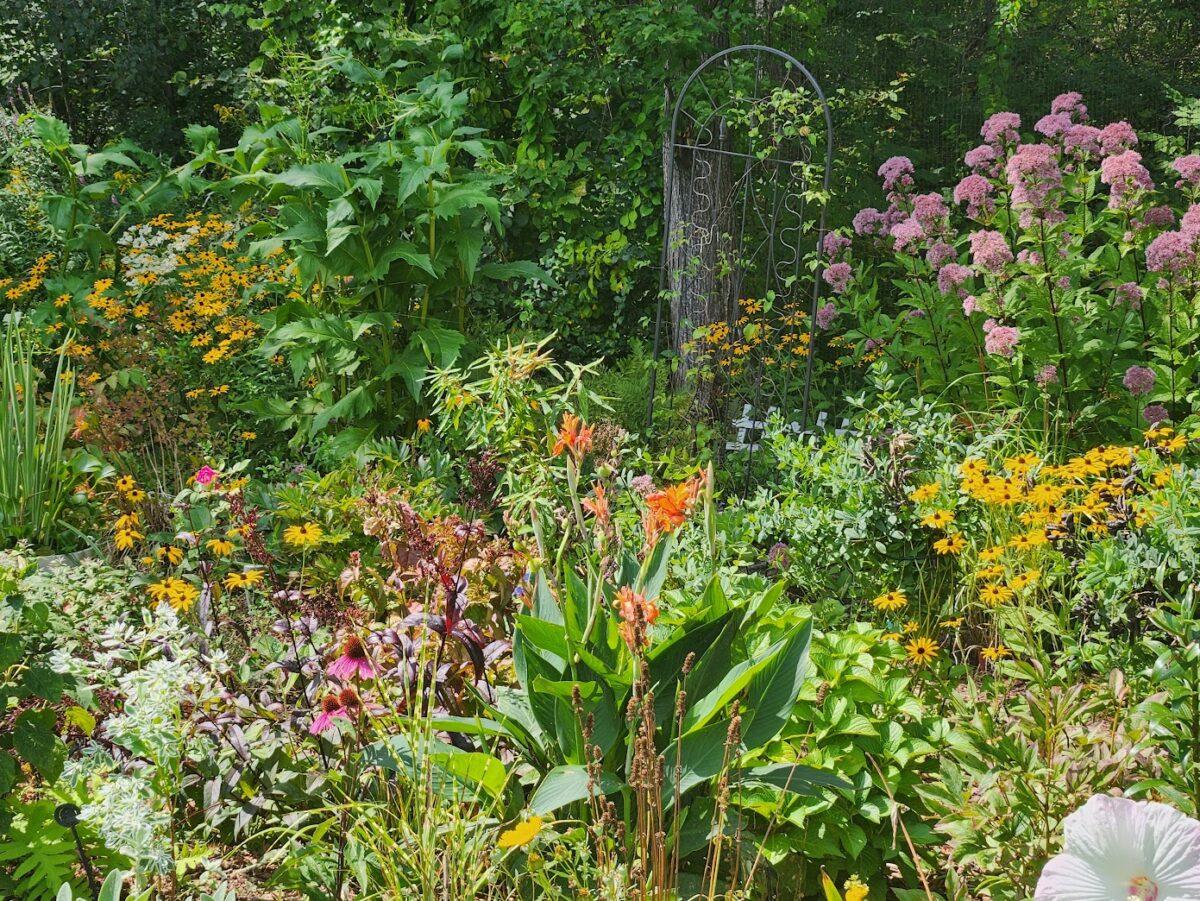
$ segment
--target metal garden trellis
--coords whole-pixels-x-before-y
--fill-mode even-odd
[[[677,360],[671,386],[677,394],[691,382],[695,392],[685,413],[694,422],[709,420],[723,437],[734,411],[751,411],[765,417],[764,397],[787,415],[793,373],[803,358],[803,393],[797,431],[807,429],[809,422],[826,203],[829,193],[833,147],[832,115],[820,85],[805,66],[787,52],[759,44],[744,44],[714,53],[691,73],[674,104],[669,137],[664,148],[664,232],[654,338],[654,361],[647,407],[647,430],[653,428],[658,363],[664,356],[664,311],[669,318],[671,344]],[[821,190],[814,245],[807,245],[813,219],[807,219],[812,175],[819,169]],[[810,111],[825,132],[823,165],[813,162],[814,150],[820,143],[804,114]],[[727,361],[740,377],[712,370],[712,360],[732,347],[738,356]],[[806,246],[815,248],[808,303],[803,305]],[[749,478],[755,444],[751,441],[746,465]]]

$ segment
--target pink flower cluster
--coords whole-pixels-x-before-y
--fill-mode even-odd
[[[1123,378],[1123,383],[1132,395],[1137,396],[1145,395],[1151,391],[1156,380],[1155,373],[1146,367],[1132,365],[1127,370]]]
[[[1044,144],[1021,144],[1009,159],[1006,168],[1006,176],[1011,189],[1011,198],[1014,205],[1020,209],[1020,221],[1023,227],[1029,227],[1039,220],[1049,222],[1060,221],[1066,216],[1055,208],[1051,198],[1052,192],[1062,186],[1062,173],[1059,166],[1057,152],[1053,146]]]
[[[883,188],[887,193],[898,192],[902,193],[912,186],[914,182],[912,176],[914,172],[913,164],[909,158],[902,156],[894,156],[885,161],[879,168],[877,173],[883,180]]]
[[[1172,168],[1181,176],[1174,186],[1183,189],[1200,189],[1200,154],[1193,153],[1179,158],[1173,161]]]
[[[953,190],[953,199],[955,203],[967,205],[966,214],[970,219],[980,219],[993,213],[995,209],[995,204],[991,196],[994,190],[994,186],[991,180],[977,173],[972,173],[960,181]]]
[[[838,315],[838,311],[833,303],[829,302],[817,310],[815,321],[817,327],[823,330],[829,329]]]
[[[1100,181],[1110,187],[1109,207],[1115,209],[1132,209],[1140,197],[1140,192],[1153,190],[1154,186],[1149,173],[1141,162],[1142,156],[1133,149],[1107,156],[1103,159],[1100,169]]]
[[[1019,141],[1020,116],[1011,112],[999,112],[994,114],[985,121],[980,132],[986,143],[993,145],[1013,144]]]
[[[987,319],[982,327],[985,333],[985,349],[987,353],[998,355],[1011,359],[1020,340],[1020,331],[1017,327],[1000,325],[993,319]]]
[[[1014,257],[1003,234],[994,230],[981,230],[970,234],[970,241],[972,260],[978,270],[998,274],[1002,272],[1005,266],[1013,261]]]

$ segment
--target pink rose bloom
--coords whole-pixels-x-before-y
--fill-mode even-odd
[[[209,466],[205,465],[198,470],[194,476],[194,481],[201,485],[207,486],[214,481],[218,474],[216,470]]]

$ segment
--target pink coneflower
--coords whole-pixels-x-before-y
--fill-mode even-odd
[[[376,674],[376,669],[369,657],[366,647],[359,637],[352,635],[343,642],[341,655],[327,665],[327,674],[341,680],[347,680],[355,676],[361,679],[370,678]]]
[[[314,735],[320,734],[333,727],[335,719],[340,718],[349,720],[356,711],[361,708],[361,702],[356,693],[351,688],[345,688],[337,694],[328,694],[321,700],[321,711],[314,719],[309,731]]]
[[[214,481],[218,474],[216,470],[209,466],[205,465],[198,470],[194,476],[194,481],[199,484],[206,486],[210,484]]]

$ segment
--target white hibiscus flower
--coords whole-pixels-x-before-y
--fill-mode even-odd
[[[1063,852],[1045,865],[1036,889],[1035,901],[1200,901],[1200,822],[1167,805],[1098,794],[1065,819]]]

